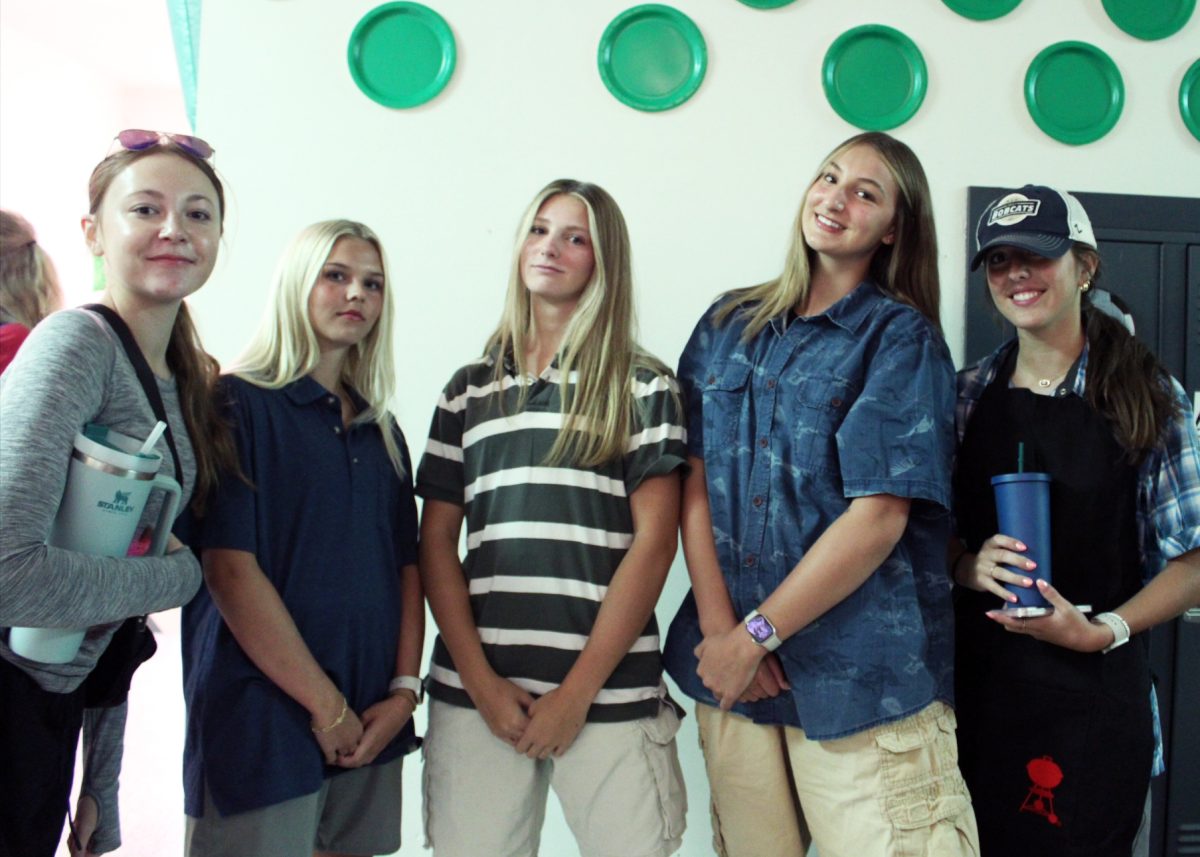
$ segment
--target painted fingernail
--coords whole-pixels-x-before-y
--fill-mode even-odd
[[[1049,585],[1047,581],[1039,579],[1037,582],[1039,589],[1043,590],[1047,589]]]
[[[1017,544],[1017,549],[1021,551],[1024,551],[1028,549],[1027,546],[1023,543],[1018,541]]]
[[[1025,578],[1022,582],[1024,586],[1029,587],[1027,586],[1032,586],[1033,582],[1030,578]]]
[[[1037,567],[1037,563],[1031,560],[1026,561],[1026,566],[1027,570],[1032,570]]]

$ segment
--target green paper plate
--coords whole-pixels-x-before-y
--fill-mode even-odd
[[[1158,40],[1174,34],[1184,27],[1195,9],[1195,0],[1103,0],[1104,9],[1115,25],[1128,34],[1143,40]]]
[[[1009,13],[1019,5],[1022,0],[943,0],[944,4],[952,10],[962,16],[970,19],[979,21],[996,19]]]
[[[1180,113],[1185,125],[1196,139],[1200,141],[1200,60],[1196,60],[1183,77],[1179,92],[1179,105]]]
[[[1085,42],[1065,41],[1051,45],[1040,52],[1031,63],[1026,73],[1024,90],[1027,109],[1039,128],[1054,139],[1073,145],[1090,143],[1102,137],[1111,130],[1121,115],[1124,99],[1124,87],[1121,75],[1113,60],[1099,48]]]
[[[599,74],[606,88],[621,102],[636,109],[651,112],[671,109],[688,100],[697,90],[704,78],[707,62],[706,41],[692,20],[681,12],[666,5],[648,4],[630,8],[613,19],[601,36],[598,52]]]
[[[445,20],[430,8],[415,2],[393,2],[376,7],[364,15],[353,30],[348,46],[348,63],[351,75],[359,89],[371,99],[387,107],[408,108],[424,104],[440,93],[452,76],[456,60],[455,39]]]
[[[927,88],[927,69],[921,52],[905,34],[886,26],[871,24],[846,31],[833,42],[823,60],[822,80],[827,100],[839,116],[857,127],[867,130],[887,130],[907,122],[919,109]]]
[[[739,0],[742,4],[758,9],[773,9],[788,5],[796,0]]]

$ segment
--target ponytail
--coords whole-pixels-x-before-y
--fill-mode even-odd
[[[235,443],[229,426],[222,418],[216,396],[216,387],[220,368],[218,362],[203,349],[185,301],[181,302],[167,348],[167,362],[178,384],[181,411],[193,448],[196,461],[196,478],[192,496],[191,508],[198,517],[203,517],[209,493],[213,490],[221,473],[240,474]]]
[[[1157,445],[1168,423],[1179,415],[1180,410],[1169,374],[1153,353],[1128,332],[1120,322],[1084,301],[1083,325],[1089,348],[1085,396],[1089,404],[1110,421],[1117,439],[1127,451],[1129,460],[1136,465]]]

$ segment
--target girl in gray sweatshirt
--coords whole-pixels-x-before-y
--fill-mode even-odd
[[[181,605],[195,593],[202,578],[194,554],[172,534],[164,556],[141,556],[149,539],[146,523],[157,519],[161,497],[152,494],[127,557],[100,557],[52,547],[45,543],[65,487],[74,436],[90,422],[139,439],[149,435],[157,419],[119,337],[99,313],[77,309],[55,314],[36,327],[0,381],[0,681],[0,856],[53,857],[68,809],[77,740],[84,730],[83,781],[70,844],[72,854],[109,852],[120,845],[117,799],[126,705],[84,710],[84,684],[123,619]],[[106,285],[98,300],[121,316],[153,374],[176,449],[160,438],[161,471],[183,485],[183,504],[199,514],[217,472],[234,460],[232,441],[216,415],[211,393],[219,367],[201,348],[183,299],[205,284],[216,260],[224,210],[223,187],[208,161],[213,149],[197,137],[127,130],[118,135],[119,146],[95,168],[89,184],[90,212],[81,220],[88,248],[103,261]],[[9,627],[89,628],[77,655],[67,664],[49,664],[23,657],[9,647]]]

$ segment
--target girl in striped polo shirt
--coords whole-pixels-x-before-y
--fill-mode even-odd
[[[668,855],[680,847],[686,802],[674,741],[680,714],[665,692],[654,607],[675,553],[684,431],[676,382],[668,369],[634,343],[629,241],[624,219],[612,198],[596,185],[561,179],[544,187],[528,207],[519,230],[504,313],[481,358],[455,372],[438,402],[416,489],[424,499],[420,571],[440,633],[432,657],[425,775],[427,832],[436,855],[535,855],[549,787],[554,787],[582,854]],[[457,544],[465,520],[468,553],[460,560]]]

